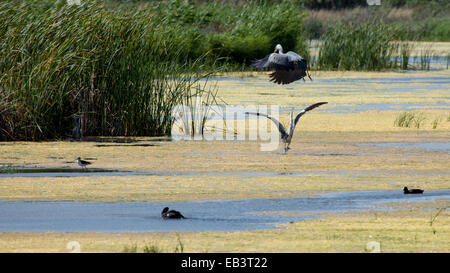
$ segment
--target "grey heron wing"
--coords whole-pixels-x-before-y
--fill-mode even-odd
[[[296,53],[291,51],[285,54],[288,56],[289,62],[296,63],[295,68],[296,69],[303,70],[307,70],[307,63],[306,59],[305,59]]]
[[[288,84],[297,80],[299,80],[305,77],[307,75],[306,74],[305,70],[301,69],[295,69],[290,71],[284,70],[277,70],[273,72],[269,75],[270,77],[270,81],[271,81],[278,84]]]
[[[289,58],[288,58],[287,54],[273,53],[269,55],[268,60],[268,67],[272,69],[279,70],[289,70],[294,69],[294,68],[291,62],[289,62]]]
[[[268,60],[270,55],[267,55],[265,58],[254,61],[251,65],[252,66],[258,69],[263,69],[268,67],[269,65],[269,64]]]
[[[260,113],[249,112],[245,112],[246,114],[250,114],[259,116],[263,116],[269,119],[273,122],[274,122],[277,127],[279,131],[282,136],[282,137],[286,137],[287,135],[286,129],[284,127],[278,120],[266,114]]]
[[[306,112],[311,110],[324,104],[326,104],[329,102],[320,102],[309,106],[304,109],[298,114],[297,115],[294,121],[294,125],[293,128],[295,128],[295,126],[298,122],[301,116],[306,113]]]
[[[301,62],[299,61],[304,60],[301,56],[294,52],[290,51],[285,54],[287,57],[289,62]]]

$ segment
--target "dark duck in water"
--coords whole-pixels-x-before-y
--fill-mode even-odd
[[[412,189],[410,190],[406,187],[404,187],[403,192],[404,190],[404,194],[421,194],[425,191],[424,190],[418,189]]]
[[[161,217],[164,219],[179,219],[186,218],[178,211],[174,210],[170,210],[168,209],[170,208],[166,207],[162,210],[161,215]]]

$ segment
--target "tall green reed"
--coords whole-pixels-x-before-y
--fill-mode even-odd
[[[375,22],[369,22],[361,25],[339,25],[329,29],[325,34],[319,51],[318,64],[319,69],[344,70],[380,70],[396,66],[396,57],[399,47],[399,43],[395,42],[395,30],[386,25]]]
[[[414,47],[412,43],[404,42],[400,44],[400,51],[401,65],[401,69],[406,70],[408,69],[411,53]]]
[[[416,57],[419,59],[419,68],[422,70],[430,70],[431,66],[431,61],[433,57],[434,53],[434,49],[433,51],[432,46],[431,44],[424,47],[424,48],[420,50],[420,55]]]
[[[57,5],[56,1],[44,1],[45,4],[32,1],[23,1],[18,7],[14,0],[1,3],[0,21],[6,22],[0,26],[0,38],[2,45],[0,52],[0,93],[0,139],[21,139],[34,140],[66,137],[72,130],[74,115],[81,115],[81,126],[84,135],[170,135],[171,122],[171,109],[191,94],[191,89],[202,77],[208,77],[204,65],[207,54],[202,55],[193,60],[184,55],[185,41],[182,29],[164,27],[160,22],[150,19],[157,15],[150,9],[136,10],[108,9],[101,1],[89,1],[80,6]]]

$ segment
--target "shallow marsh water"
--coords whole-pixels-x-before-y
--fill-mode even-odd
[[[413,149],[418,149],[433,150],[447,152],[447,154],[450,154],[450,142],[381,142],[377,143],[364,143],[364,145],[370,145],[382,147],[392,147],[396,148]]]
[[[383,202],[424,202],[439,199],[450,200],[450,190],[427,191],[422,195],[405,195],[400,191],[375,191],[319,194],[315,197],[267,199],[228,200],[191,202],[129,202],[125,203],[69,202],[14,202],[0,201],[0,232],[13,232],[22,231],[47,232],[51,231],[64,232],[136,232],[159,231],[242,231],[248,229],[272,229],[278,227],[274,224],[292,221],[298,221],[317,216],[321,213],[341,213],[347,211],[354,211],[372,209],[382,209]],[[160,216],[160,211],[166,206],[181,211],[187,219],[180,220],[163,220]],[[302,216],[284,216],[282,212],[294,212],[307,214]]]

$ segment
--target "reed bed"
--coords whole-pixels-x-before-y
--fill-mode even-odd
[[[210,76],[203,67],[206,54],[193,59],[185,59],[183,35],[189,35],[178,29],[166,28],[150,18],[157,17],[151,9],[141,10],[107,9],[103,2],[90,1],[80,5],[58,5],[50,1],[37,4],[32,1],[23,1],[18,5],[13,0],[1,4],[0,17],[3,23],[0,27],[2,46],[0,50],[0,140],[11,140],[15,139],[36,140],[69,136],[74,125],[73,119],[76,114],[81,117],[81,129],[84,135],[149,135],[170,135],[172,108],[190,96],[203,92],[196,89],[199,80]]]
[[[432,60],[434,56],[434,52],[431,45],[428,46],[424,48],[420,51],[420,55],[416,56],[416,59],[418,59],[418,64],[420,69],[423,70],[430,70],[430,65]]]
[[[397,63],[396,55],[399,49],[399,43],[395,43],[395,30],[385,25],[373,22],[357,25],[338,25],[328,30],[324,35],[325,37],[319,51],[318,64],[318,68],[324,70],[381,70],[395,67]]]

